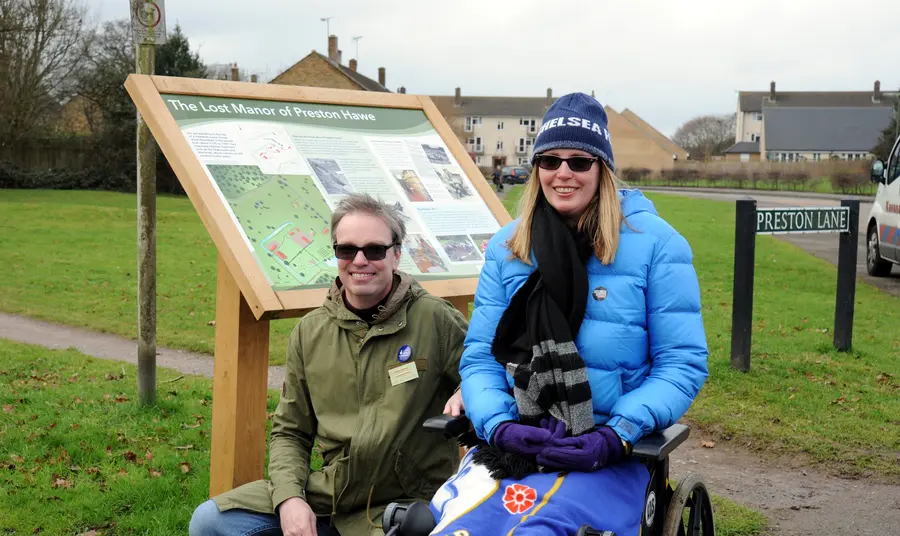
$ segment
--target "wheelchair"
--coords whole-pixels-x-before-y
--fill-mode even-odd
[[[690,472],[685,474],[674,487],[669,483],[669,454],[688,438],[690,431],[684,424],[675,424],[667,428],[644,437],[633,447],[631,456],[640,460],[650,471],[650,479],[645,496],[640,536],[715,536],[715,530],[711,497],[700,474]],[[426,503],[417,502],[412,504],[390,503],[384,513],[382,521],[386,536],[427,536],[437,525]],[[469,420],[464,416],[455,418],[445,415],[427,419],[423,425],[427,431],[444,434],[445,438],[458,438],[469,430]],[[579,528],[576,536],[617,536],[612,532],[584,525]]]

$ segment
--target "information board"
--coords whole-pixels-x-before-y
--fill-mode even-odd
[[[125,84],[222,253],[233,255],[235,267],[246,275],[246,294],[255,294],[259,305],[255,314],[313,308],[320,303],[337,274],[329,219],[336,204],[349,193],[364,192],[395,205],[404,215],[407,233],[399,268],[413,275],[432,293],[445,297],[473,295],[488,240],[511,218],[429,97],[409,95],[132,75]]]

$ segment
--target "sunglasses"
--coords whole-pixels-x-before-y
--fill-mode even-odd
[[[598,157],[592,157],[576,156],[567,158],[563,158],[558,156],[541,154],[536,156],[536,162],[539,167],[546,170],[556,170],[561,166],[562,162],[566,162],[570,170],[574,172],[584,172],[590,169],[594,161],[598,161]]]
[[[400,244],[393,243],[388,245],[376,244],[370,244],[363,246],[359,246],[348,244],[334,244],[333,247],[337,258],[342,260],[351,261],[355,259],[359,251],[362,251],[366,259],[370,261],[376,261],[385,259],[388,250]]]

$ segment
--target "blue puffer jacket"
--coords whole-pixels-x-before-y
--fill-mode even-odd
[[[686,412],[708,375],[707,362],[708,350],[700,308],[700,292],[689,243],[658,215],[652,203],[637,190],[620,190],[620,197],[627,224],[622,226],[615,262],[605,267],[592,255],[587,267],[590,293],[583,323],[575,342],[587,366],[596,425],[608,424],[624,439],[635,444],[642,436],[675,423]],[[535,268],[534,256],[530,266],[512,257],[506,245],[519,219],[499,230],[490,241],[475,296],[475,302],[460,366],[465,409],[479,437],[489,441],[498,423],[519,419],[512,391],[513,381],[490,352],[497,325],[512,297]]]

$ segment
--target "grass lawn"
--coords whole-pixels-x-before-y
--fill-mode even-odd
[[[787,192],[806,192],[836,194],[874,195],[878,187],[873,183],[867,182],[854,187],[842,188],[837,187],[827,178],[820,178],[801,184],[786,182],[778,182],[767,180],[759,180],[754,186],[749,179],[739,180],[729,179],[725,180],[717,180],[703,179],[678,182],[662,179],[654,179],[635,181],[630,184],[635,187],[650,186],[698,187],[705,188],[735,188],[782,191]]]
[[[692,245],[703,294],[703,307],[710,352],[710,378],[688,415],[689,420],[724,439],[766,452],[808,456],[809,460],[856,476],[870,472],[900,481],[900,374],[900,339],[886,327],[900,325],[900,301],[862,283],[857,286],[853,352],[839,353],[831,350],[836,268],[770,236],[758,237],[751,372],[743,375],[729,368],[734,204],[659,194],[648,194],[664,217],[686,236]],[[135,196],[114,193],[0,190],[0,255],[7,269],[0,272],[0,310],[135,337],[136,297]],[[215,251],[189,202],[185,198],[161,197],[158,206],[158,345],[213,352],[214,328],[207,324],[214,319]],[[282,363],[286,338],[296,319],[273,321],[270,363]],[[511,209],[522,189],[516,186],[504,202]]]
[[[160,396],[158,407],[140,409],[136,402],[135,367],[91,358],[75,351],[55,351],[0,340],[0,534],[81,534],[95,529],[98,535],[185,535],[193,508],[205,500],[208,494],[212,385],[210,380],[190,377],[168,383],[178,374],[167,370],[159,370]],[[717,496],[717,530],[724,536],[749,536],[759,533],[765,521],[762,515]],[[274,411],[278,398],[277,391],[269,391],[269,413]]]

